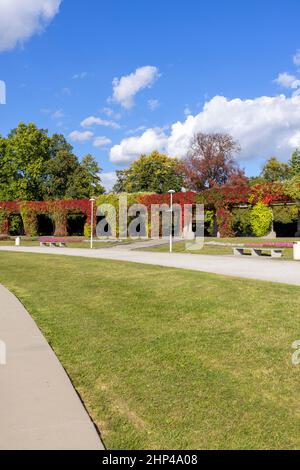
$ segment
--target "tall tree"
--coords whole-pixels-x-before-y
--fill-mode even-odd
[[[295,150],[289,162],[289,165],[291,169],[292,176],[296,176],[300,175],[300,150],[299,148]]]
[[[88,154],[82,160],[79,166],[75,170],[73,174],[71,175],[66,193],[66,197],[72,199],[85,198],[89,198],[93,196],[97,196],[103,194],[105,190],[101,183],[101,179],[100,174],[102,170],[92,155]]]
[[[49,153],[50,141],[46,130],[37,128],[33,123],[28,124],[20,123],[18,127],[10,132],[7,138],[4,146],[5,150],[1,158],[1,176],[0,180],[5,181],[5,184],[1,184],[0,191],[0,199],[4,200],[8,199],[38,200],[43,198],[43,190],[45,182],[45,174],[47,165],[50,157]],[[2,143],[2,152],[3,150],[3,141]]]
[[[63,135],[58,134],[54,134],[51,139],[50,148],[50,159],[48,164],[46,173],[47,175],[45,184],[44,195],[46,199],[63,199],[68,191],[74,173],[79,169],[80,165],[77,157],[73,152],[73,147],[68,143]]]
[[[291,170],[289,165],[285,163],[280,162],[276,157],[271,157],[266,163],[263,168],[261,176],[263,177],[265,181],[270,182],[277,182],[277,181],[281,182],[286,180],[290,178],[291,176]]]
[[[139,159],[132,163],[128,169],[117,173],[117,182],[114,188],[115,191],[122,192],[122,191],[130,193],[137,192],[147,192],[164,193],[171,189],[176,191],[180,191],[183,185],[183,178],[178,169],[178,161],[175,159],[155,151],[148,155],[142,155]]]
[[[93,157],[89,154],[80,162],[73,152],[73,147],[68,143],[63,135],[55,134],[50,138],[47,131],[43,129],[38,129],[36,125],[20,123],[18,127],[10,132],[7,138],[0,137],[0,200],[38,200],[71,198],[78,199],[100,194],[104,192],[100,176],[101,170]]]
[[[240,150],[240,146],[229,134],[215,133],[209,134],[197,133],[191,141],[189,150],[187,156],[183,161],[182,166],[182,170],[185,176],[185,184],[188,189],[198,191],[209,188],[216,185],[222,185],[228,183],[230,179],[236,176],[242,177],[244,173],[240,168],[234,157]]]

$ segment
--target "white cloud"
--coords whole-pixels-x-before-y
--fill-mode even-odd
[[[22,43],[27,40],[36,33],[41,32],[54,17],[58,13],[61,0],[0,0],[0,51],[8,50],[14,48],[18,43]]]
[[[286,72],[283,73],[280,73],[276,79],[275,78],[274,82],[281,86],[285,88],[298,89],[296,88],[300,87],[300,80],[296,78],[297,77]]]
[[[141,153],[149,153],[156,149],[175,157],[181,158],[185,156],[192,136],[197,132],[227,132],[240,142],[242,149],[239,159],[256,159],[269,157],[274,154],[281,158],[288,158],[295,147],[300,145],[300,96],[293,96],[289,98],[283,95],[273,97],[259,97],[255,99],[237,99],[229,100],[221,96],[216,96],[204,105],[203,111],[194,116],[188,116],[184,122],[179,121],[173,124],[169,132],[162,129],[148,129],[141,136],[126,138],[121,141],[119,145],[113,146],[110,152],[110,160],[117,164],[124,164],[129,163],[138,158]]]
[[[83,132],[79,131],[74,131],[69,134],[69,138],[73,141],[81,142],[85,142],[91,140],[94,134],[92,133],[94,132],[86,131]]]
[[[108,191],[112,190],[113,187],[117,180],[117,177],[115,172],[105,172],[100,175],[102,183],[106,189]]]
[[[296,66],[300,66],[300,49],[298,49],[293,58],[293,61]]]
[[[82,127],[87,128],[97,125],[98,126],[111,127],[115,129],[119,129],[121,126],[117,123],[113,121],[104,120],[101,118],[96,117],[94,116],[90,116],[82,121],[81,124]]]
[[[154,66],[146,66],[135,69],[137,70],[129,75],[118,78],[114,78],[113,83],[113,100],[121,104],[124,108],[131,109],[134,105],[134,97],[137,93],[143,89],[148,88],[152,86],[154,82],[159,76],[158,68]]]
[[[113,163],[118,164],[130,163],[140,156],[142,154],[146,154],[150,153],[154,150],[162,151],[166,148],[168,139],[165,133],[161,129],[156,128],[147,130],[140,136],[136,137],[132,137],[122,140],[121,144],[113,146],[110,152],[110,159]]]
[[[184,115],[187,116],[191,115],[192,113],[189,107],[190,106],[186,106],[184,110]]]
[[[108,145],[109,145],[113,142],[110,139],[104,136],[99,136],[94,139],[93,146],[96,147],[100,147]]]
[[[152,99],[148,100],[148,106],[151,111],[153,111],[157,109],[160,105],[160,104],[159,100],[155,99]]]

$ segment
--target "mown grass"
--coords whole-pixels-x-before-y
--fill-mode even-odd
[[[292,342],[300,337],[300,289],[292,286],[245,280],[182,270],[103,260],[0,252],[0,281],[18,296],[36,321],[60,359],[102,433],[105,444],[111,449],[295,449],[300,447],[300,424],[299,401],[300,369],[291,364]]]

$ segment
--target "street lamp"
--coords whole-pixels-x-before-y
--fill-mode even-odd
[[[173,196],[175,193],[175,191],[173,190],[169,190],[168,192],[170,195],[170,253],[172,253],[173,249]]]
[[[91,235],[90,244],[90,248],[93,249],[93,242],[94,220],[94,204],[96,200],[96,199],[92,197],[90,200],[91,206]]]

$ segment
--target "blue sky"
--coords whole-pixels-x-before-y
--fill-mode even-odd
[[[299,0],[269,1],[247,0],[243,1],[155,0],[42,0],[0,0],[0,79],[5,81],[7,88],[7,104],[0,107],[0,133],[4,135],[20,121],[31,121],[53,133],[62,132],[71,141],[79,157],[91,152],[103,167],[105,184],[112,181],[115,170],[125,167],[142,152],[149,152],[155,148],[179,157],[183,157],[191,135],[197,131],[229,131],[240,141],[242,148],[240,162],[249,175],[259,172],[263,161],[274,154],[284,161],[300,143],[300,70]]]

